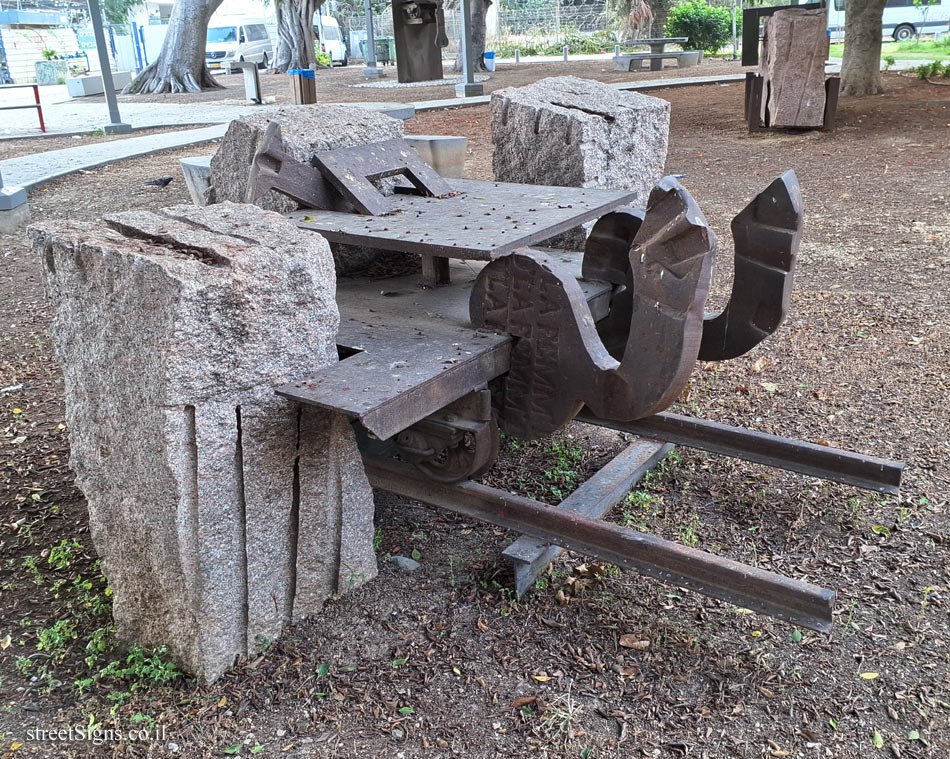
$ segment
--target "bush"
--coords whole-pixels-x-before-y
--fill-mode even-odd
[[[710,6],[703,0],[693,0],[676,5],[670,10],[665,30],[666,37],[688,37],[689,41],[683,46],[687,49],[697,49],[712,53],[718,52],[731,38],[732,15],[728,9]]]

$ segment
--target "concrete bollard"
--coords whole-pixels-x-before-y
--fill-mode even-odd
[[[514,60],[515,58],[515,63],[520,63],[520,53],[521,51],[516,49],[515,51]]]
[[[569,50],[569,46],[565,45],[563,48],[563,60],[564,62],[568,62]]]
[[[614,50],[615,56],[620,56],[621,54],[621,45],[617,44],[616,46],[615,44]]]

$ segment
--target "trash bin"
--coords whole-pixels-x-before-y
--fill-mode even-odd
[[[375,39],[375,49],[376,63],[380,65],[385,64],[392,64],[396,61],[395,46],[395,41],[394,37],[380,37]],[[359,49],[364,61],[367,60],[367,40],[359,40]]]
[[[377,62],[381,64],[393,64],[396,60],[395,41],[394,37],[379,37],[375,39],[376,47],[376,52]]]
[[[483,55],[485,66],[488,71],[494,72],[496,63],[495,64],[496,53],[492,51],[486,51]]]

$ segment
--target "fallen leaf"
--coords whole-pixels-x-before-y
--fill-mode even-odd
[[[621,636],[619,641],[620,645],[626,648],[637,650],[644,650],[650,647],[650,640],[644,638],[640,635],[636,634],[625,634]]]
[[[534,703],[537,699],[533,696],[523,696],[517,698],[511,703],[510,707],[515,709],[523,707],[529,704]]]
[[[860,677],[867,680],[871,680],[879,677],[879,673],[875,672],[863,672],[865,673],[860,673]]]
[[[916,730],[911,730],[908,734],[908,740],[915,741],[920,740],[920,733]]]
[[[749,369],[754,373],[761,373],[764,369],[768,367],[770,363],[768,359],[763,356],[754,361]]]
[[[477,626],[479,630],[486,633],[490,631],[490,629],[486,623],[485,624],[480,618],[477,622]]]
[[[772,393],[777,391],[778,387],[774,383],[768,382],[762,382],[761,385],[767,392]]]
[[[546,675],[531,675],[531,677],[537,681],[542,683],[550,681],[552,678]]]
[[[226,696],[222,696],[217,705],[218,705],[219,708],[223,707],[227,704],[227,700]]]
[[[879,731],[875,729],[872,736],[873,744],[876,748],[880,749],[884,747],[884,741],[883,737]]]

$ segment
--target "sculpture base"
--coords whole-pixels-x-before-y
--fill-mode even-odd
[[[480,83],[465,83],[456,85],[455,89],[457,97],[471,97],[484,95],[484,86]]]

